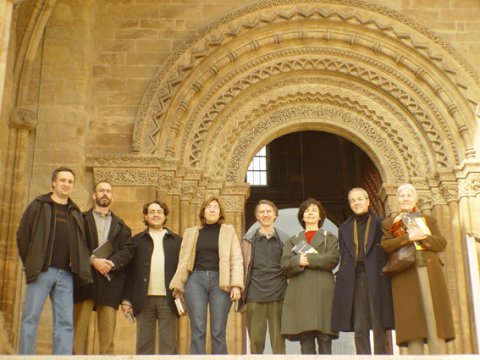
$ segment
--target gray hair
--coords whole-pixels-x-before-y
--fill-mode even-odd
[[[399,196],[400,192],[407,189],[412,191],[415,197],[417,197],[417,192],[414,186],[410,183],[404,183],[400,185],[399,184],[397,191],[397,197]]]

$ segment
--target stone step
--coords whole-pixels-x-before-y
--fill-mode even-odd
[[[328,360],[345,360],[349,359],[368,360],[401,360],[410,359],[433,360],[478,360],[480,357],[477,353],[476,355],[422,355],[424,356],[415,355],[326,355],[322,357],[328,356]],[[83,360],[145,360],[150,359],[173,360],[210,360],[214,357],[211,355],[164,355],[160,356],[156,355],[147,356],[125,355],[86,355],[80,357]],[[299,360],[299,354],[293,355],[227,355],[221,356],[221,359],[230,360]],[[0,355],[0,360],[49,360],[53,358],[51,355],[37,355],[33,356],[15,355]],[[54,360],[80,360],[78,356],[55,356]],[[301,355],[301,360],[318,359],[319,355]],[[217,354],[214,358],[218,358]]]

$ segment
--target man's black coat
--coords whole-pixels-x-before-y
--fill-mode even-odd
[[[109,272],[111,281],[91,267],[93,283],[86,286],[76,287],[74,291],[74,299],[75,303],[88,299],[92,299],[101,304],[117,308],[122,300],[126,275],[126,267],[134,255],[135,245],[131,236],[131,229],[118,217],[112,213],[112,219],[108,239],[112,243],[113,249],[113,253],[108,259],[114,263],[115,269]],[[98,247],[98,239],[95,221],[93,214],[93,208],[83,214],[87,240],[90,253]]]

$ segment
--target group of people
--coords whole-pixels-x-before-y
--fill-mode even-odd
[[[445,249],[446,243],[433,216],[422,214],[429,230],[409,229],[402,221],[402,214],[416,212],[417,193],[411,184],[400,185],[397,195],[402,211],[384,220],[369,210],[369,196],[363,188],[350,189],[348,199],[353,215],[339,227],[339,237],[321,228],[327,216],[321,202],[309,198],[299,206],[298,220],[304,230],[291,237],[274,226],[279,210],[270,200],[261,200],[254,210],[260,227],[239,241],[234,227],[226,223],[226,212],[220,196],[212,196],[204,201],[199,212],[199,225],[186,229],[182,237],[165,227],[170,209],[161,201],[148,202],[143,208],[145,230],[133,236],[129,227],[111,211],[112,187],[108,181],[97,182],[92,195],[95,206],[83,214],[70,198],[76,176],[70,168],[59,167],[52,174],[52,191],[33,200],[23,214],[17,234],[18,249],[24,268],[27,283],[19,346],[19,354],[35,354],[38,324],[46,299],[50,296],[53,314],[52,354],[86,354],[90,316],[96,311],[100,354],[113,354],[117,311],[119,307],[127,318],[136,323],[136,354],[176,354],[178,318],[177,303],[185,304],[190,322],[190,354],[206,354],[207,314],[210,319],[211,353],[227,355],[226,332],[228,316],[234,302],[237,311],[245,312],[251,354],[264,353],[267,329],[273,354],[285,354],[285,339],[300,342],[302,354],[332,354],[332,342],[340,331],[353,332],[357,354],[371,354],[369,332],[373,329],[375,354],[388,354],[386,331],[395,328],[398,346],[407,346],[410,354],[422,354],[426,342],[432,355],[446,353],[445,343],[455,338],[448,294],[439,253]],[[381,272],[390,254],[412,243],[417,247],[415,265],[389,279]]]

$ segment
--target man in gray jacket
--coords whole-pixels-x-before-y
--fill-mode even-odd
[[[19,347],[19,354],[35,354],[38,325],[41,313],[48,295],[51,299],[53,314],[53,330],[52,353],[56,355],[72,355],[73,331],[73,276],[77,277],[79,283],[88,283],[92,281],[89,263],[89,255],[86,243],[82,215],[78,207],[69,197],[73,189],[75,176],[71,168],[59,167],[52,173],[52,192],[38,197],[32,201],[23,214],[17,233],[17,243],[20,256],[23,263],[27,284]]]
[[[247,327],[250,340],[250,349],[252,354],[263,354],[265,345],[267,326],[269,331],[271,347],[274,354],[285,354],[285,342],[281,335],[281,322],[282,306],[287,284],[285,275],[280,264],[284,242],[288,239],[287,235],[274,227],[275,220],[278,216],[278,210],[274,203],[268,200],[260,200],[255,209],[255,215],[261,227],[254,233],[252,237],[244,238],[242,242],[242,253],[244,262],[245,280],[245,290],[242,296],[242,305],[246,303],[247,317]]]

